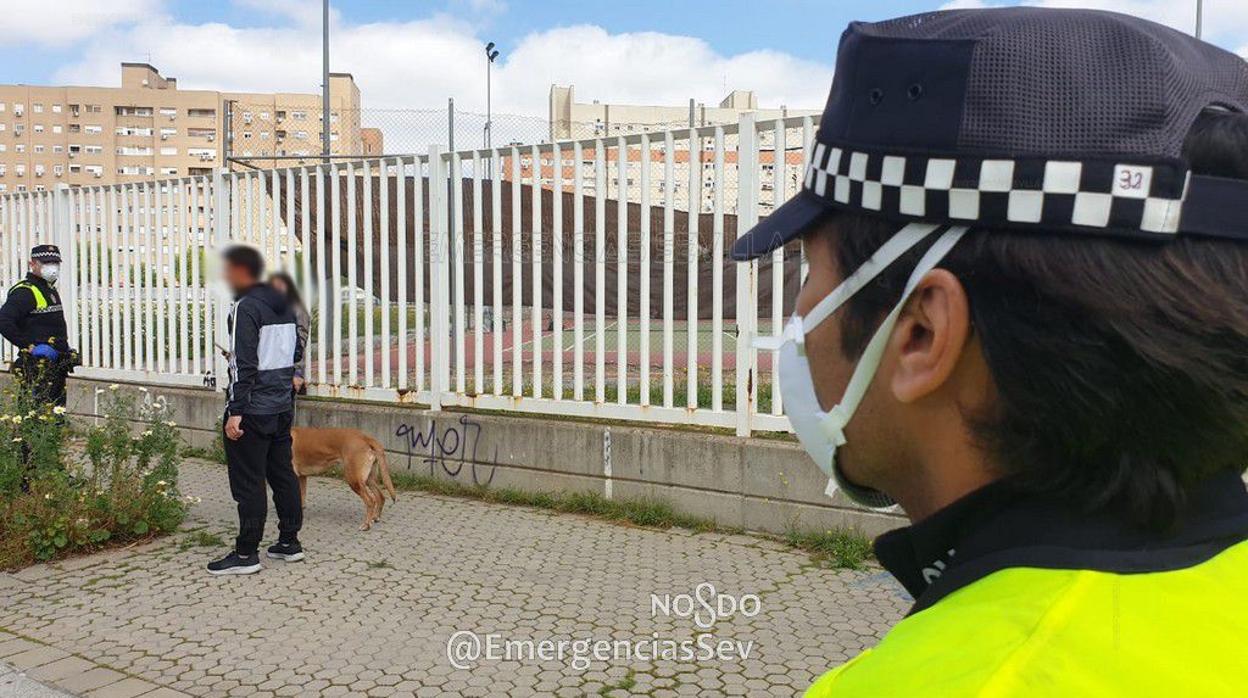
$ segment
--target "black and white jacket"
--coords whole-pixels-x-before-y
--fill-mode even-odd
[[[230,313],[229,323],[230,345],[230,382],[228,388],[226,414],[279,414],[293,409],[292,381],[296,363],[302,360],[303,344],[298,334],[295,317],[284,296],[266,284],[258,284],[239,295]]]

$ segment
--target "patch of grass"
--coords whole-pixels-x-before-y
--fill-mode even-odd
[[[220,536],[203,530],[195,530],[179,541],[179,551],[185,551],[191,548],[200,547],[223,547],[227,544]]]
[[[192,458],[201,459],[223,464],[226,462],[222,433],[222,421],[218,418],[216,425],[214,441],[210,447],[196,447],[188,446],[182,449],[181,455],[185,458]]]
[[[83,583],[83,588],[89,588],[97,585],[116,580],[123,579],[126,574],[119,572],[111,575],[104,575],[90,578]]]
[[[802,531],[794,529],[786,533],[783,539],[790,546],[807,552],[815,562],[838,568],[861,570],[865,563],[872,555],[871,541],[857,531],[848,529],[837,529],[822,531]]]
[[[217,460],[214,455],[212,449],[207,448],[193,447],[187,446],[181,452],[182,458],[206,460],[224,464],[225,460]]]
[[[614,684],[605,685],[599,689],[598,694],[602,696],[607,696],[613,691],[619,690],[626,692],[630,691],[636,686],[635,671],[629,670],[627,674]]]
[[[492,488],[465,485],[445,479],[399,472],[391,476],[397,489],[420,491],[437,495],[475,499],[493,503],[523,506],[553,511],[590,516],[604,520],[655,529],[683,528],[699,533],[738,534],[742,530],[720,525],[711,520],[676,512],[667,502],[653,499],[608,499],[597,493],[573,492],[534,492],[511,488]],[[823,531],[807,531],[793,529],[781,537],[760,536],[782,542],[811,556],[815,563],[837,568],[861,569],[872,556],[871,541],[855,529],[838,529]]]
[[[393,567],[388,561],[382,560],[372,561],[366,563],[369,569],[393,569]]]
[[[493,488],[468,486],[444,479],[396,472],[393,477],[396,488],[422,491],[434,494],[476,499],[493,503],[524,506],[589,516],[648,528],[665,529],[676,527],[702,532],[725,530],[712,521],[676,512],[667,502],[651,499],[608,499],[597,493],[575,492],[533,492],[512,488]]]

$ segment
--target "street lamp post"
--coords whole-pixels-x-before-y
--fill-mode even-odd
[[[336,172],[330,169],[331,158],[330,63],[330,0],[322,0],[322,95],[321,133],[322,165],[328,174],[337,177]],[[306,239],[302,241],[305,251],[315,249],[318,267],[325,270],[324,277],[316,279],[318,293],[323,294],[325,313],[325,317],[321,318],[322,326],[335,327],[335,322],[341,311],[339,306],[340,300],[332,295],[333,281],[339,271],[330,264],[320,260],[332,257],[329,240],[318,250]],[[329,199],[317,200],[318,215],[324,220],[325,213],[329,208]],[[304,283],[312,290],[311,280],[305,279]]]
[[[485,47],[485,52],[487,59],[487,120],[485,126],[485,148],[488,149],[492,146],[492,115],[491,92],[491,81],[492,65],[496,58],[500,55],[499,51],[495,49],[495,42],[489,42]]]
[[[330,59],[329,38],[329,31],[330,11],[329,0],[324,0],[323,4],[322,71],[322,147],[323,164],[329,165],[331,149],[330,126],[330,74],[329,63]]]

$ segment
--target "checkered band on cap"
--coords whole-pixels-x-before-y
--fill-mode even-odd
[[[54,245],[45,244],[33,247],[31,251],[31,259],[40,262],[48,261],[57,262],[61,261],[61,255],[58,247]]]
[[[955,158],[873,152],[830,143],[816,142],[803,187],[832,206],[903,218],[967,223],[988,226],[1059,228],[1177,234],[1189,178],[1187,170],[1178,164],[973,157]]]

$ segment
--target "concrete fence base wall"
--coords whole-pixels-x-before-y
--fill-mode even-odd
[[[538,491],[591,491],[612,498],[652,498],[667,501],[680,512],[711,519],[722,525],[772,533],[849,527],[873,536],[904,523],[900,517],[861,509],[838,495],[832,500],[824,494],[827,481],[795,442],[739,437],[684,430],[595,423],[549,418],[427,410],[406,406],[315,399],[298,402],[296,423],[303,426],[356,428],[376,437],[388,451],[391,470],[446,479],[464,484]],[[117,388],[148,404],[164,403],[190,445],[205,447],[213,443],[223,407],[222,394],[205,390],[160,387],[123,384]],[[78,419],[93,417],[110,384],[93,380],[71,379],[68,408]]]

